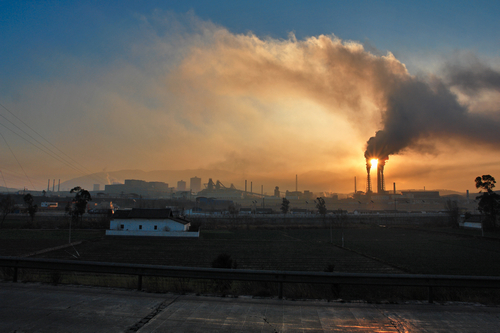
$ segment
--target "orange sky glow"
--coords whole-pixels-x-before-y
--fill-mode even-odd
[[[47,188],[47,179],[67,180],[90,173],[135,169],[144,171],[198,169],[224,170],[229,175],[221,182],[243,188],[244,179],[253,180],[256,189],[263,185],[269,194],[277,185],[283,190],[294,190],[295,174],[299,175],[299,190],[345,193],[354,191],[354,177],[358,178],[358,190],[366,186],[366,143],[377,131],[390,126],[397,132],[398,126],[387,122],[392,107],[402,105],[394,96],[405,84],[428,85],[430,92],[437,95],[441,84],[433,75],[413,76],[392,53],[380,55],[369,52],[360,43],[342,40],[330,34],[297,40],[292,34],[288,39],[261,38],[251,34],[234,34],[222,27],[193,18],[193,33],[159,36],[145,26],[142,38],[133,41],[128,59],[119,59],[98,70],[89,62],[63,57],[59,60],[59,74],[49,80],[27,82],[17,96],[11,98],[3,104],[61,150],[76,160],[83,170],[76,170],[7,131],[0,148],[3,159],[2,171],[9,187],[32,188],[19,164],[39,191]],[[482,138],[476,142],[473,133],[461,136],[462,128],[457,126],[444,132],[432,127],[414,134],[405,145],[391,152],[385,168],[386,184],[396,182],[399,189],[426,189],[474,190],[474,177],[487,174],[500,177],[500,155],[494,139]],[[472,115],[484,115],[498,121],[498,113],[489,111],[492,103],[499,100],[498,92],[489,91],[475,97],[453,89],[461,105]],[[167,176],[163,179],[147,179],[169,182],[173,187],[179,179]],[[102,185],[123,179],[102,179]],[[457,119],[450,116],[447,122],[452,123]]]

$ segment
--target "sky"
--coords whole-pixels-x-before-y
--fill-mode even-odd
[[[398,189],[427,189],[474,190],[474,177],[484,174],[500,175],[500,34],[500,3],[491,1],[136,1],[0,1],[2,50],[0,54],[0,186],[43,190],[49,179],[67,180],[88,174],[124,170],[164,170],[209,169],[226,170],[241,189],[244,179],[253,179],[271,192],[274,186],[294,191],[295,175],[300,176],[302,190],[352,193],[356,176],[358,191],[366,188],[365,156],[389,157],[385,167],[386,188],[396,182]],[[109,178],[94,181],[106,184]]]

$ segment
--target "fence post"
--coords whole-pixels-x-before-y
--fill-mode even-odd
[[[428,301],[429,303],[433,303],[433,287],[431,286],[429,286],[428,291]]]
[[[138,284],[137,288],[140,292],[142,289],[142,275],[138,275]]]

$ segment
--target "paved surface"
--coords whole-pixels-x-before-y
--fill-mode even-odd
[[[500,307],[490,307],[470,305],[407,304],[395,305],[377,305],[358,303],[330,303],[319,301],[283,301],[266,299],[183,296],[168,294],[154,294],[128,290],[72,286],[58,286],[0,282],[0,332],[206,332],[500,332]]]

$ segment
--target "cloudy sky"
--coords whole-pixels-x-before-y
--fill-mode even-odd
[[[500,178],[500,20],[500,3],[493,1],[276,1],[270,3],[251,1],[120,1],[1,1],[0,105],[0,186],[43,190],[49,179],[66,180],[89,173],[134,169],[144,170],[221,169],[241,176],[240,189],[245,179],[261,179],[265,187],[288,189],[298,173],[304,190],[344,192],[353,191],[353,177],[357,177],[359,190],[366,186],[365,156],[388,156],[385,172],[387,185],[396,182],[399,189],[432,189],[473,190],[475,177],[486,173]]]

